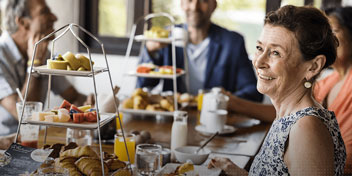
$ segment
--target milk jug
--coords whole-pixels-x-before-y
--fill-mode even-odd
[[[222,93],[221,92],[221,88],[217,87],[213,87],[210,92],[205,94],[203,97],[202,110],[201,108],[200,122],[203,126],[204,125],[207,123],[207,118],[209,115],[209,111],[212,111],[222,109],[226,110],[229,99],[229,97]]]
[[[172,153],[177,147],[179,147],[187,145],[187,132],[188,134],[187,121],[188,117],[187,112],[181,111],[175,111],[174,114],[174,120],[172,125],[171,138],[171,149]]]

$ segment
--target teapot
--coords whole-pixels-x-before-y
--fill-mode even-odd
[[[207,118],[211,112],[208,111],[213,111],[217,110],[222,109],[226,110],[229,99],[229,97],[221,92],[221,88],[217,87],[213,87],[209,93],[204,94],[203,99],[201,112],[200,117],[200,123],[204,126],[207,122]]]

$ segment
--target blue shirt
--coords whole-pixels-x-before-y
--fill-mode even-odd
[[[193,80],[189,82],[189,87],[188,92],[194,95],[196,95],[197,94],[199,89],[203,89],[203,85],[205,78],[205,73],[207,61],[207,57],[209,48],[209,44],[210,40],[208,36],[207,38],[200,43],[196,45],[189,43],[187,46],[188,64],[189,80]]]
[[[4,30],[0,38],[0,100],[8,96],[16,93],[16,88],[22,88],[26,78],[26,65],[27,63],[25,59],[21,54],[14,41],[9,34]],[[18,122],[4,107],[0,105],[0,136],[10,134],[16,132],[18,124]],[[56,94],[60,94],[72,85],[63,77],[52,76],[52,85],[51,83],[52,91]],[[43,75],[41,83],[43,87],[41,94],[41,102],[44,104],[48,86],[48,76]],[[49,59],[49,51],[47,56]]]

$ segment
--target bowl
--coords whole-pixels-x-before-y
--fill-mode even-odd
[[[189,160],[191,160],[193,164],[197,165],[201,165],[202,164],[206,161],[208,157],[211,152],[211,150],[204,148],[200,150],[196,155],[195,152],[199,147],[197,146],[183,146],[175,149],[174,152],[176,158],[179,162],[184,163],[188,161]]]

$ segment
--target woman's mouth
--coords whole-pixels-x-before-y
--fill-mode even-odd
[[[272,80],[275,78],[272,77],[259,74],[258,73],[258,77],[265,80]]]

